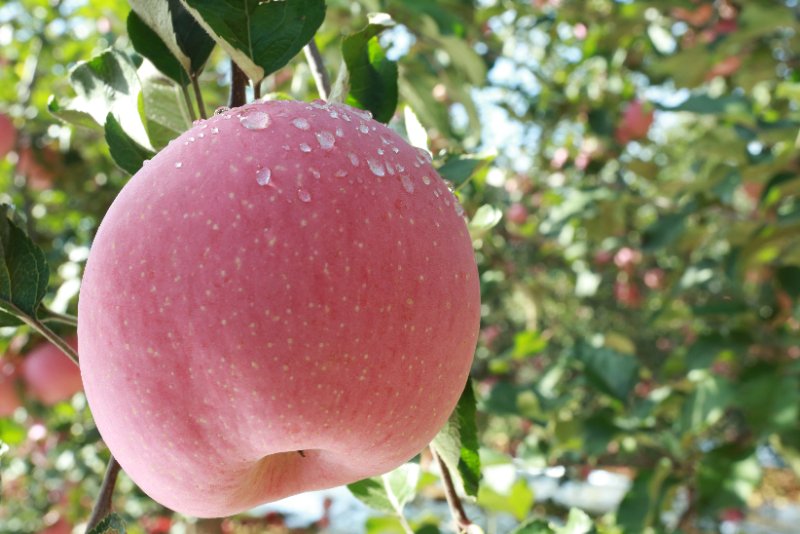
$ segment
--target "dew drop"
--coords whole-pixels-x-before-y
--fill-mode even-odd
[[[192,122],[193,127],[199,125],[202,121],[199,119],[197,119]]]
[[[380,177],[385,176],[385,168],[381,163],[371,159],[368,159],[367,162],[372,173]]]
[[[362,118],[365,119],[369,120],[373,118],[373,116],[371,112],[367,110],[353,109],[353,113]]]
[[[264,186],[268,185],[271,180],[271,170],[268,168],[264,168],[257,171],[256,176],[256,180],[259,185]]]
[[[345,121],[346,122],[351,122],[351,117],[346,113],[342,113],[342,117]]]
[[[422,181],[425,185],[429,185],[431,184],[431,180],[430,179],[427,175],[423,175],[422,177]]]
[[[341,127],[337,127],[335,131],[336,136],[341,138],[342,137],[344,136],[344,131]]]
[[[298,189],[297,191],[297,195],[300,201],[307,203],[311,201],[311,195],[307,190],[303,189]]]
[[[432,162],[432,157],[430,153],[426,150],[422,148],[416,147],[417,156],[417,160],[423,164]]]
[[[252,111],[245,114],[240,117],[240,123],[246,128],[252,130],[262,130],[267,128],[270,123],[270,118],[268,114],[262,111]]]
[[[363,123],[362,122],[359,126],[359,131],[362,133],[367,134],[369,133],[369,129],[367,125]]]
[[[306,119],[302,118],[297,118],[292,121],[293,125],[297,128],[301,130],[307,130],[311,127],[309,123]]]
[[[334,119],[338,119],[339,117],[339,115],[337,111],[335,110],[330,110],[329,115],[330,117]]]
[[[334,147],[335,141],[334,135],[327,131],[321,131],[315,133],[317,139],[319,143],[321,148],[325,150],[330,150]]]
[[[337,171],[336,170],[335,177],[339,178],[343,178],[347,176],[348,174],[348,172],[342,169]]]
[[[357,155],[353,153],[348,153],[348,157],[350,161],[353,166],[358,167],[359,165],[359,159]]]
[[[316,179],[320,179],[321,177],[321,172],[314,168],[310,168],[309,171]]]
[[[222,106],[224,107],[219,107],[214,111],[214,115],[221,115],[229,111],[230,109],[231,108],[227,107]]]
[[[404,189],[409,193],[413,193],[414,191],[414,185],[409,176],[405,175],[401,175],[401,182],[403,186]]]
[[[385,151],[384,150],[379,148],[378,150],[377,148],[377,154],[380,155],[384,155],[385,153]]]
[[[464,209],[458,201],[454,201],[454,206],[456,214],[460,217],[464,215]]]
[[[400,149],[398,147],[394,146],[392,148],[393,153],[397,154],[400,153]]]
[[[312,149],[311,148],[308,144],[304,143],[301,143],[299,146],[300,150],[303,152],[307,153],[311,152]]]
[[[219,128],[215,127],[211,130],[212,135],[213,134],[218,134],[219,132]]]
[[[391,163],[387,161],[385,164],[386,168],[387,171],[389,175],[394,176],[395,174],[395,170]]]
[[[183,165],[182,162],[176,162],[175,164],[175,168],[180,169],[182,166]]]

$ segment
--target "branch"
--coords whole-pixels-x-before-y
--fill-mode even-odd
[[[101,486],[99,495],[87,525],[86,532],[90,532],[96,525],[111,513],[113,493],[117,478],[121,468],[118,462],[111,456],[108,463],[103,481]]]
[[[468,518],[455,488],[452,477],[447,467],[444,462],[431,445],[430,450],[435,461],[441,473],[446,497],[451,513],[457,524],[458,532],[466,532],[473,524]]]
[[[39,319],[22,314],[17,314],[23,321],[57,347],[78,366],[79,364],[79,360],[77,351],[71,347],[68,343],[54,332],[45,324]]]
[[[67,314],[56,312],[42,305],[40,309],[45,315],[45,317],[39,319],[43,323],[58,323],[74,327],[77,327],[77,317]]]
[[[240,107],[246,103],[246,86],[248,82],[248,78],[233,60],[231,60],[231,84],[229,104],[230,108]]]
[[[199,113],[199,114],[202,119],[206,119],[208,118],[201,90],[199,83],[197,74],[191,74],[191,82],[193,87]]]
[[[322,99],[327,101],[331,92],[331,84],[329,74],[325,67],[323,59],[314,39],[312,39],[303,49],[319,94]]]

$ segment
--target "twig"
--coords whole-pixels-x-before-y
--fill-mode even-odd
[[[71,347],[68,343],[54,332],[45,324],[40,320],[36,318],[30,317],[21,312],[17,314],[23,321],[57,347],[77,365],[79,365],[79,360],[77,351]]]
[[[444,462],[431,445],[430,450],[435,461],[441,473],[446,497],[451,513],[457,524],[459,532],[466,532],[472,524],[467,516],[460,499],[456,491],[451,474]]]
[[[231,60],[231,84],[229,104],[230,108],[240,107],[246,103],[246,86],[248,82],[248,78],[245,74],[233,60]]]
[[[67,314],[63,314],[52,310],[41,305],[41,311],[45,313],[47,317],[40,318],[41,323],[46,323],[50,322],[64,324],[70,326],[76,327],[78,323],[77,321],[77,317]]]
[[[198,79],[198,75],[196,73],[191,75],[191,80],[200,117],[203,119],[208,119],[207,115],[204,102],[199,83]]]
[[[89,532],[111,512],[113,493],[117,478],[121,468],[118,462],[111,456],[107,465],[106,472],[101,486],[99,495],[87,525],[86,532]]]
[[[331,92],[331,84],[329,74],[325,67],[324,62],[319,49],[313,38],[303,49],[318,91],[321,98],[327,101]]]
[[[193,121],[197,119],[197,117],[188,89],[187,85],[181,85],[181,91],[191,119]]]

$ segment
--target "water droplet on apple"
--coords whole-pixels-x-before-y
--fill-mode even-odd
[[[257,171],[256,176],[256,180],[259,185],[264,186],[268,185],[271,180],[271,170],[268,168],[264,168]]]
[[[212,135],[213,134],[218,134],[219,132],[219,128],[215,127],[211,130]]]
[[[432,157],[430,153],[426,150],[422,148],[417,147],[416,149],[417,155],[417,159],[420,163],[424,164],[426,163],[430,164],[432,161]]]
[[[367,162],[372,173],[380,177],[385,176],[385,168],[381,163],[371,159],[368,159]]]
[[[300,201],[307,203],[311,201],[311,194],[306,190],[301,188],[297,190],[297,195]]]
[[[362,123],[359,126],[359,131],[364,134],[368,134],[369,132],[369,128],[366,124]]]
[[[353,166],[358,167],[359,165],[359,159],[357,155],[353,153],[348,153],[348,157],[350,161]]]
[[[327,131],[321,131],[315,133],[317,139],[319,143],[321,148],[325,150],[330,150],[334,147],[335,141],[334,135]]]
[[[427,175],[423,175],[422,177],[422,181],[425,185],[429,185],[431,184],[431,180],[430,179]]]
[[[293,125],[297,128],[301,130],[307,130],[311,127],[309,123],[306,119],[302,118],[297,118],[292,121]]]
[[[409,176],[405,175],[402,175],[400,179],[404,189],[409,193],[413,193],[414,191],[414,185]]]
[[[230,107],[226,107],[222,106],[224,107],[219,107],[214,111],[214,115],[220,115],[230,111]]]
[[[182,162],[176,162],[175,164],[175,168],[180,169],[182,166]]]
[[[336,136],[341,138],[342,137],[344,136],[344,131],[341,127],[337,127],[335,131]]]
[[[250,111],[240,117],[240,123],[246,128],[252,130],[262,130],[267,128],[270,123],[270,118],[268,114],[262,111]]]
[[[312,149],[311,148],[308,144],[304,143],[301,143],[299,146],[300,150],[303,152],[307,153],[311,152]]]

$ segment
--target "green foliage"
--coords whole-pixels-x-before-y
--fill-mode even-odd
[[[0,318],[2,326],[19,324],[16,320],[8,315],[23,316],[35,319],[40,304],[47,291],[49,276],[49,268],[44,252],[25,233],[20,227],[11,220],[7,205],[0,208],[0,249],[3,259],[0,269],[0,305],[6,313]]]
[[[353,495],[370,507],[380,512],[402,516],[405,505],[414,499],[420,472],[418,466],[414,464],[406,464],[391,472],[380,476],[362,480],[348,485],[349,489]]]
[[[377,121],[386,123],[394,116],[398,100],[398,88],[397,84],[398,72],[397,64],[387,58],[377,36],[386,29],[394,25],[391,20],[385,21],[379,19],[360,31],[344,38],[342,45],[342,53],[348,72],[350,89],[346,103],[353,106],[369,110]]]
[[[476,422],[476,402],[472,382],[468,381],[460,398],[455,410],[444,427],[432,442],[433,447],[452,473],[457,475],[466,494],[473,497],[477,496],[479,482],[481,477],[478,436]]]
[[[104,518],[92,529],[87,534],[126,534],[126,529],[124,521],[116,514],[111,514]]]

